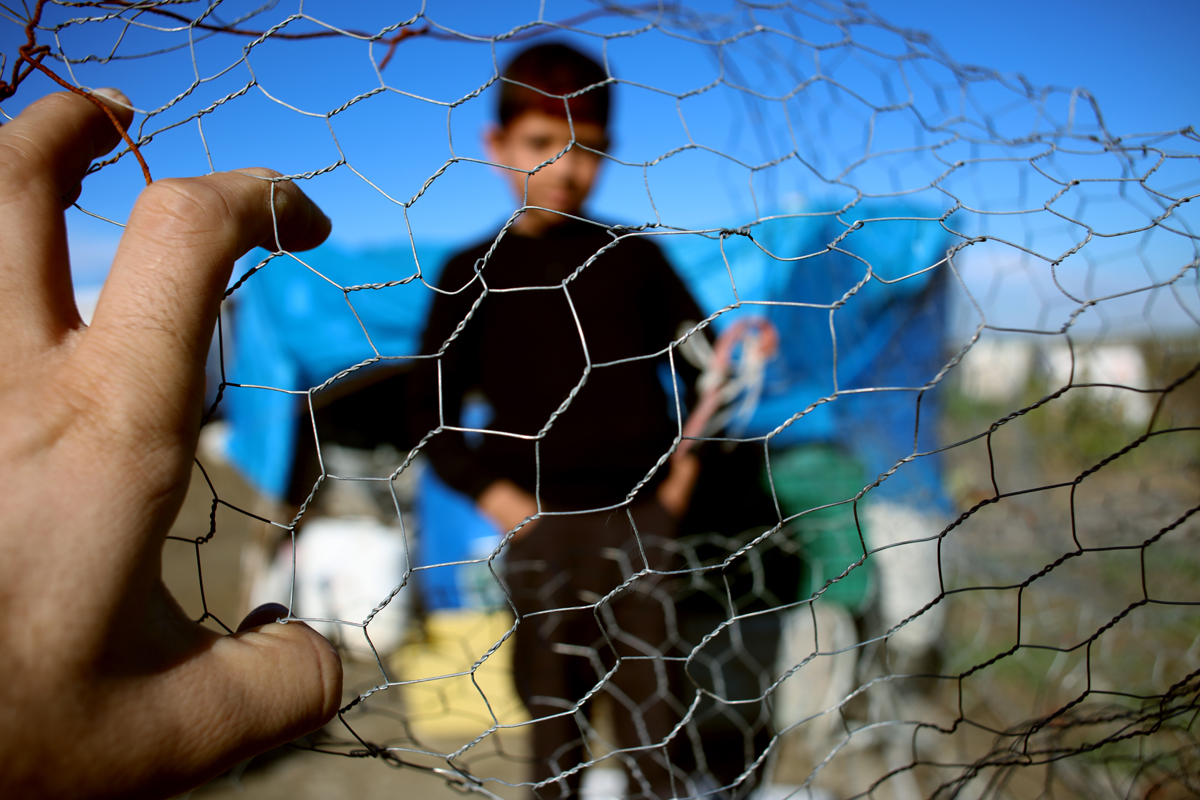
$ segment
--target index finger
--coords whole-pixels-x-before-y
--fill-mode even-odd
[[[38,100],[0,129],[0,209],[4,222],[0,228],[0,339],[6,342],[4,357],[21,359],[37,353],[58,342],[67,329],[78,324],[68,260],[63,208],[77,195],[80,182],[92,160],[112,149],[121,136],[110,118],[90,100],[71,93],[57,93]],[[127,127],[132,117],[128,99],[115,90],[100,90],[122,125]]]
[[[330,234],[330,221],[294,183],[266,169],[211,174],[200,178],[158,180],[144,191],[132,211],[81,352],[97,359],[122,403],[132,402],[149,413],[139,416],[145,422],[176,430],[184,414],[192,413],[199,391],[203,365],[223,295],[235,260],[256,245],[298,251],[316,246]]]

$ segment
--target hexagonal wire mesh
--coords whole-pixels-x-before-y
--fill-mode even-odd
[[[143,169],[192,175],[254,159],[303,182],[335,218],[403,241],[367,249],[261,253],[232,283],[214,354],[211,431],[224,419],[229,456],[262,494],[243,503],[235,476],[218,465],[205,474],[212,511],[207,533],[178,538],[196,553],[189,579],[211,621],[214,548],[259,519],[244,547],[245,596],[279,596],[358,659],[338,721],[294,746],[435,773],[459,789],[495,797],[556,796],[582,782],[588,796],[761,797],[1159,796],[1156,791],[1196,791],[1200,631],[1197,614],[1200,307],[1192,200],[1200,183],[1194,130],[1116,136],[1091,97],[959,65],[925,36],[890,26],[856,3],[584,5],[467,13],[460,9],[96,0],[4,10],[23,27],[7,95],[35,68],[74,88],[119,85],[140,104],[123,149],[93,166],[81,204],[102,219],[123,219]],[[491,164],[465,141],[488,115],[506,58],[530,42],[568,40],[599,57],[624,121],[603,158],[608,201],[622,221],[580,219],[596,244],[543,283],[506,285],[499,255],[524,207],[495,230],[479,220]],[[480,527],[469,504],[439,483],[423,456],[440,439],[522,441],[518,467],[542,485],[542,451],[566,425],[591,431],[568,440],[578,460],[604,459],[639,412],[615,409],[578,421],[592,390],[631,363],[652,364],[675,414],[675,435],[602,502],[571,504],[540,497],[538,512],[507,532]],[[532,292],[573,310],[577,369],[533,430],[503,428],[461,393],[437,393],[438,420],[415,436],[406,425],[409,368],[446,361],[505,299]],[[609,331],[669,311],[637,304],[640,284],[607,287],[611,308],[594,312],[584,296],[620,273],[607,251],[652,240],[664,251],[702,312],[653,349],[604,357]],[[688,448],[703,463],[687,514],[666,522],[650,497]],[[473,299],[431,349],[418,338],[433,296],[456,290]],[[443,259],[467,232],[486,241],[465,286],[438,283]],[[556,746],[548,756],[528,742],[540,727]],[[555,689],[565,670],[579,685]]]

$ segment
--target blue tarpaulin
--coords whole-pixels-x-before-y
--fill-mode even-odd
[[[229,457],[256,488],[271,497],[284,496],[292,470],[299,415],[308,415],[306,398],[285,392],[303,392],[320,385],[339,373],[377,357],[391,358],[417,355],[424,321],[433,292],[418,280],[396,285],[418,273],[411,247],[401,246],[352,251],[328,243],[310,252],[273,258],[234,291],[232,347],[226,349],[227,380],[234,384],[271,387],[279,392],[233,386],[226,389],[223,408],[231,427]],[[425,280],[433,285],[451,248],[434,244],[422,246],[417,253]],[[259,250],[250,257],[264,258],[266,254]],[[379,287],[346,291],[359,286]]]

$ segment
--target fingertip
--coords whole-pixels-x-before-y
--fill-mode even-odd
[[[116,89],[110,90],[59,92],[47,95],[32,103],[10,123],[4,126],[6,144],[17,149],[12,161],[25,167],[25,173],[14,176],[19,183],[44,183],[44,177],[53,177],[60,187],[57,196],[63,198],[70,196],[92,160],[111,151],[121,139],[122,131],[127,130],[133,118],[133,109],[127,97]]]
[[[311,627],[295,620],[283,623],[273,621],[217,639],[196,658],[184,663],[164,688],[176,705],[170,727],[180,754],[174,759],[182,775],[211,775],[234,764],[318,730],[337,715],[342,701],[342,662],[331,644]]]
[[[260,245],[269,250],[305,251],[318,246],[328,238],[332,229],[332,222],[319,206],[303,191],[294,179],[286,178],[276,171],[262,168],[237,169],[235,172],[271,182],[275,227]]]
[[[275,203],[278,217],[288,217],[288,224],[281,227],[277,244],[290,251],[302,251],[315,248],[327,239],[332,230],[332,222],[319,206],[292,181],[276,183]]]
[[[112,101],[114,105],[131,109],[132,105],[128,96],[115,87],[103,87],[93,91],[93,94],[97,95]]]
[[[269,649],[279,647],[288,654],[288,661],[294,666],[295,674],[291,684],[299,689],[302,700],[300,706],[306,710],[300,714],[299,728],[307,728],[296,735],[302,735],[323,725],[335,716],[340,707],[343,681],[343,665],[336,647],[326,638],[306,623],[294,620],[284,623],[268,622],[253,635],[268,637],[270,641],[257,643]]]
[[[318,716],[318,722],[313,729],[326,724],[336,716],[342,704],[344,669],[341,656],[336,647],[321,634],[304,623],[294,623],[312,632],[308,643],[313,647],[319,668],[319,676],[322,689],[323,700]]]
[[[92,96],[100,101],[114,114],[122,129],[128,130],[133,120],[134,110],[130,98],[118,89],[111,87],[104,87],[91,92]],[[97,155],[102,155],[110,151],[120,140],[120,135],[118,131],[117,139],[113,140],[105,149],[97,151]]]

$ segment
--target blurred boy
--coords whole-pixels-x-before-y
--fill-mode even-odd
[[[631,778],[629,796],[672,797],[667,738],[679,717],[663,660],[674,603],[663,583],[676,519],[685,511],[696,468],[694,458],[678,459],[647,477],[671,447],[679,429],[659,372],[669,345],[703,316],[657,247],[644,237],[622,235],[580,217],[608,147],[609,77],[596,62],[563,44],[527,48],[508,65],[500,91],[497,125],[485,132],[485,145],[523,210],[504,232],[458,254],[447,263],[425,332],[422,353],[438,356],[423,362],[412,382],[416,438],[435,432],[424,447],[441,479],[472,497],[483,512],[513,536],[506,546],[505,585],[519,616],[513,651],[517,689],[532,717],[535,793],[543,797],[570,796],[578,792],[589,694],[602,685],[610,701],[616,738]],[[487,407],[487,433],[470,440],[458,431],[439,428],[460,426],[464,398]],[[678,392],[684,396],[696,377],[676,358]]]

